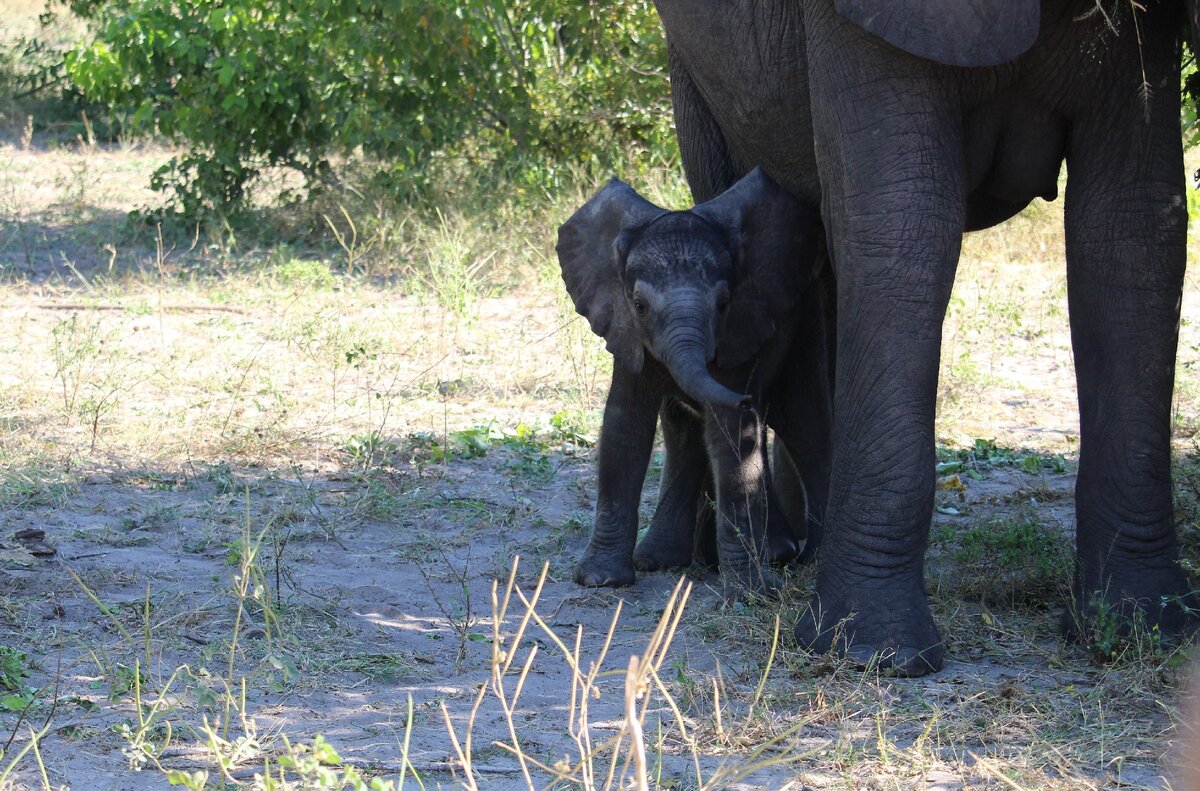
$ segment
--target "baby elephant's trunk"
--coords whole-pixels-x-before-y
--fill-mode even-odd
[[[698,331],[673,333],[669,346],[660,357],[681,389],[690,397],[705,404],[728,409],[749,408],[752,400],[750,395],[735,392],[716,381],[709,372],[707,364],[712,355],[703,333]]]

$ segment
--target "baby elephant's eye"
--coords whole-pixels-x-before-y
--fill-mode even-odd
[[[644,298],[639,294],[635,293],[632,298],[633,306],[638,316],[644,318],[648,312],[648,306]]]
[[[730,295],[728,291],[722,291],[718,296],[716,300],[716,306],[719,313],[724,314],[728,309],[730,302]]]

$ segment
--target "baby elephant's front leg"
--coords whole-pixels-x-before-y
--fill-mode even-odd
[[[613,587],[633,584],[635,577],[633,554],[638,528],[638,508],[649,459],[652,452],[658,407],[661,400],[661,392],[646,382],[644,377],[627,373],[618,364],[614,369],[600,434],[596,515],[592,533],[585,554],[575,568],[574,579],[579,585]]]
[[[781,579],[769,566],[767,526],[769,499],[765,425],[756,411],[710,409],[706,413],[706,439],[712,463],[717,495],[717,543],[720,571],[726,598],[737,599],[748,595],[775,596],[781,587]]]

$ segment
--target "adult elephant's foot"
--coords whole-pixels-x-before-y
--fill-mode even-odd
[[[1188,587],[1186,576],[1175,562],[1166,562],[1159,568],[1140,567],[1135,571],[1109,575],[1106,584],[1075,582],[1072,604],[1065,610],[1062,627],[1067,640],[1096,645],[1113,640],[1136,640],[1145,638],[1169,645],[1181,642],[1195,632],[1200,623],[1200,597]]]
[[[891,670],[902,676],[920,676],[942,669],[944,657],[944,648],[919,583],[914,586],[882,585],[846,586],[850,593],[844,596],[815,594],[799,618],[794,634],[799,647],[818,653],[833,652],[844,656],[857,665]]]
[[[575,568],[573,578],[577,584],[587,587],[619,587],[632,585],[636,578],[633,564],[625,553],[613,552],[594,552],[589,550]]]

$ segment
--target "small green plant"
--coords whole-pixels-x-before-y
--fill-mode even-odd
[[[368,432],[352,435],[343,446],[343,450],[353,465],[361,469],[365,469],[377,466],[384,460],[396,453],[398,449],[397,444],[386,439],[377,431],[373,430]]]
[[[12,712],[22,711],[32,703],[37,693],[37,689],[28,685],[27,681],[30,675],[30,660],[25,652],[0,644],[0,708]]]
[[[597,414],[593,411],[587,411],[578,409],[560,411],[551,416],[550,421],[553,439],[557,442],[580,448],[588,448],[596,445],[599,425]]]
[[[448,604],[439,594],[430,571],[420,564],[416,565],[436,607],[440,611],[458,640],[458,650],[455,661],[455,673],[461,673],[467,656],[469,643],[487,641],[487,635],[473,631],[482,620],[473,609],[469,577],[470,571],[470,552],[460,568],[439,549],[442,565],[453,584],[455,592]]]
[[[391,791],[397,788],[394,781],[376,778],[367,781],[355,767],[344,765],[342,757],[319,733],[310,745],[292,743],[284,736],[284,752],[276,758],[276,763],[283,773],[290,774],[287,786],[324,791]],[[281,783],[277,788],[284,788]]]
[[[352,505],[354,513],[376,519],[395,521],[412,508],[411,499],[399,476],[377,469],[368,469],[358,474],[357,480],[364,487],[358,491]]]
[[[141,380],[130,381],[127,376],[135,361],[128,358],[111,334],[102,333],[99,319],[81,320],[78,313],[72,313],[70,317],[57,322],[51,331],[51,354],[55,364],[55,374],[59,383],[65,413],[69,418],[76,417],[90,430],[90,452],[94,452],[99,435],[101,421],[116,408],[122,396]]]
[[[103,342],[100,331],[100,320],[82,321],[78,313],[72,313],[69,317],[56,322],[51,331],[51,353],[55,366],[55,375],[59,382],[64,412],[74,414],[80,389],[92,367]]]
[[[239,491],[240,485],[230,464],[222,461],[208,467],[205,473],[205,477],[214,484],[219,494],[229,494]]]
[[[496,437],[493,431],[493,426],[490,424],[477,426],[448,433],[443,441],[433,443],[430,447],[430,456],[435,462],[442,463],[454,458],[480,458],[486,455]]]
[[[535,483],[546,482],[553,477],[555,468],[552,460],[547,454],[548,446],[541,438],[538,431],[525,422],[519,422],[513,430],[503,432],[503,446],[513,453],[513,458],[505,465],[505,469],[516,478]]]
[[[1165,639],[1157,624],[1148,624],[1143,610],[1129,602],[1114,604],[1098,594],[1088,603],[1085,630],[1082,641],[1094,661],[1103,664],[1159,664],[1165,659],[1169,664],[1180,665],[1189,660],[1192,651],[1178,651]],[[1165,608],[1170,602],[1164,600],[1160,605]]]
[[[505,469],[515,478],[534,483],[544,483],[554,478],[555,465],[550,457],[539,451],[531,450],[527,448],[520,448],[513,459],[505,465]]]
[[[413,671],[413,658],[397,654],[369,653],[356,653],[333,664],[339,669],[360,673],[376,681],[388,684],[395,683],[397,679],[410,675]]]
[[[109,688],[109,699],[115,701],[133,692],[138,685],[147,682],[141,667],[136,665],[132,667],[121,662],[116,662],[107,668],[107,681]]]

